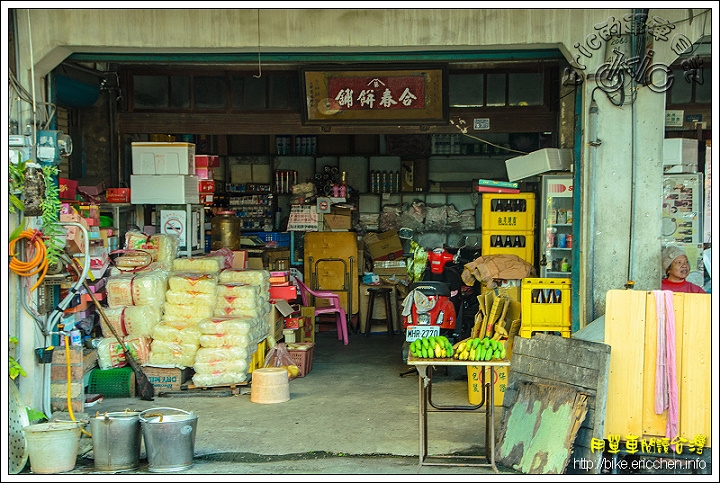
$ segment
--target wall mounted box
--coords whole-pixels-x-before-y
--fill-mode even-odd
[[[131,175],[131,204],[199,204],[198,180],[197,176],[191,175]]]
[[[511,182],[551,171],[570,171],[573,160],[572,149],[544,148],[526,155],[508,159],[505,161],[508,178]]]
[[[163,142],[137,142],[131,144],[133,174],[137,175],[142,174],[146,175],[153,174],[165,174],[192,175],[195,171],[195,145],[191,143]]]

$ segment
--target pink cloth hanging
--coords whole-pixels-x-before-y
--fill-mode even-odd
[[[655,400],[654,409],[656,414],[662,414],[667,408],[666,431],[666,437],[672,439],[678,435],[679,421],[677,377],[676,370],[676,353],[675,324],[673,300],[673,292],[660,290],[654,292],[656,303],[657,331],[657,346],[655,384]]]

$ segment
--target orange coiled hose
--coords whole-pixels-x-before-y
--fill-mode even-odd
[[[35,284],[31,287],[30,291],[34,291],[42,282],[48,270],[48,261],[46,255],[46,248],[42,238],[42,234],[39,230],[25,229],[18,237],[9,242],[9,252],[12,256],[9,265],[10,269],[19,276],[31,276],[39,273],[38,279]],[[18,259],[15,250],[16,243],[22,239],[27,240],[28,246],[32,251],[28,250],[28,261],[22,261]]]

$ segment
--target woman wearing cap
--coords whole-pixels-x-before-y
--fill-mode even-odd
[[[699,286],[687,281],[686,279],[690,272],[690,268],[688,258],[681,248],[674,246],[669,246],[663,249],[661,259],[662,265],[665,275],[662,281],[662,290],[668,290],[673,292],[696,293],[707,293]]]

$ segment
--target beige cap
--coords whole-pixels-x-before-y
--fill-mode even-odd
[[[686,255],[684,251],[680,248],[675,246],[668,246],[663,249],[661,257],[661,263],[664,271],[668,270],[672,263],[677,257]]]

